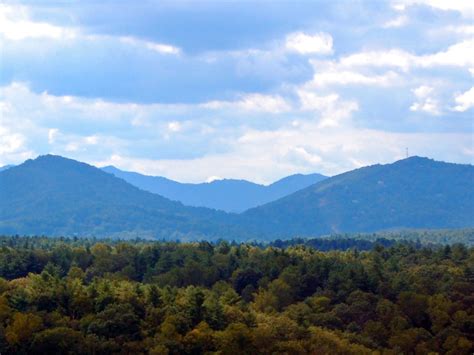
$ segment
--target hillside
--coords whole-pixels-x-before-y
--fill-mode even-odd
[[[143,191],[123,181],[92,166],[62,157],[46,155],[6,170],[0,173],[0,233],[9,234],[24,234],[117,236],[137,235],[162,238],[189,238],[206,237],[210,238],[220,235],[221,231],[232,236],[232,231],[224,225],[227,215],[213,210],[188,207],[155,194]]]
[[[108,166],[101,169],[112,174],[143,190],[158,194],[175,201],[179,201],[188,206],[206,207],[231,212],[242,212],[246,210],[278,199],[323,180],[325,176],[318,174],[308,174],[310,175],[297,174],[286,177],[267,186],[254,183],[244,180],[229,179],[219,180],[208,183],[190,184],[192,183],[181,183],[162,177],[157,177],[144,175],[133,172],[123,171],[112,166]]]
[[[368,232],[382,230],[408,228],[453,228],[474,226],[474,166],[454,164],[434,161],[426,158],[413,157],[390,164],[369,166],[342,174],[325,180],[272,203],[247,211],[243,215],[248,225],[262,233],[274,237],[317,235],[339,232]]]

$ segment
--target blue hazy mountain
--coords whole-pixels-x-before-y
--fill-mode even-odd
[[[247,211],[241,216],[245,219],[247,228],[251,227],[258,232],[272,237],[301,236],[318,235],[337,232],[367,232],[391,229],[420,228],[453,228],[474,226],[474,166],[440,162],[420,157],[412,157],[390,164],[369,166],[332,177],[274,202]]]
[[[28,234],[139,237],[174,239],[252,239],[269,240],[299,236],[315,236],[336,232],[363,232],[407,228],[453,228],[474,226],[474,166],[439,162],[424,158],[415,157],[384,165],[375,165],[355,170],[326,179],[280,199],[239,214],[232,214],[201,207],[189,207],[156,194],[142,190],[111,174],[89,165],[61,157],[47,155],[0,172],[0,234]]]
[[[8,169],[14,166],[15,165],[7,165],[0,167],[0,172]]]
[[[262,185],[243,180],[230,179],[216,180],[209,183],[203,183],[195,184],[178,182],[162,177],[148,176],[133,172],[122,171],[112,166],[108,166],[101,169],[114,175],[143,190],[158,194],[175,201],[179,201],[186,205],[191,206],[206,207],[231,212],[241,212],[246,210],[278,199],[314,184],[326,178],[325,176],[318,174],[308,174],[310,175],[297,174],[286,177],[269,185]]]
[[[58,156],[46,155],[0,172],[0,234],[29,234],[99,236],[135,236],[190,239],[201,237],[209,237],[232,234],[231,228],[224,226],[229,216],[225,213],[203,208],[188,207],[155,194],[144,191],[95,167]]]

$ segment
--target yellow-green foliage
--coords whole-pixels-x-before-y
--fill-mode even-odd
[[[113,241],[3,238],[4,246],[0,248],[0,354],[113,354],[373,354],[471,354],[473,350],[474,249],[460,246],[422,248],[410,243],[396,244],[388,248],[378,246],[371,251],[317,251],[307,246],[291,246],[284,249],[273,247],[264,248],[249,244],[233,245],[224,242],[214,245],[205,242],[188,244],[135,241],[118,243]]]

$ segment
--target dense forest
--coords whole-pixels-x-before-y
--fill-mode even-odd
[[[357,244],[346,250],[320,251],[310,246],[294,243],[282,247],[220,242],[213,244],[206,242],[189,243],[50,238],[0,237],[0,354],[108,354],[112,353],[135,354],[274,354],[396,354],[425,353],[471,354],[474,349],[474,249],[460,244],[437,246],[408,242],[373,243],[368,251],[359,251]]]

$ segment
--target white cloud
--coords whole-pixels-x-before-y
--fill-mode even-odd
[[[48,23],[40,22],[36,22],[29,20],[28,11],[26,7],[22,6],[9,6],[4,4],[0,4],[0,34],[9,40],[14,40],[14,41],[32,38],[37,39],[41,38],[62,39],[74,38],[78,35],[76,29],[57,26]]]
[[[446,11],[456,11],[460,13],[466,17],[472,18],[474,11],[474,7],[472,1],[468,0],[396,0],[391,4],[394,8],[400,11],[404,11],[408,6],[420,5],[424,5],[429,6],[436,9]]]
[[[61,135],[61,143],[60,147],[66,152],[70,153],[87,152],[90,148],[90,146],[95,146],[101,143],[101,145],[107,146],[113,138],[107,137],[100,137],[95,135],[87,136],[81,137],[83,136],[79,136],[72,134],[65,135]]]
[[[408,17],[405,15],[401,15],[397,17],[384,23],[382,27],[387,28],[396,28],[404,26],[408,23]]]
[[[254,120],[243,121],[236,126],[225,127],[214,121],[214,117],[233,113],[235,118],[243,115],[233,107],[225,107],[218,111],[214,109],[204,109],[199,105],[158,105],[122,104],[93,99],[83,99],[71,96],[55,96],[47,93],[35,94],[26,85],[17,83],[2,89],[0,99],[0,163],[17,163],[38,153],[52,152],[99,165],[113,164],[119,167],[152,175],[162,175],[179,181],[202,182],[213,176],[248,179],[263,183],[268,183],[287,175],[298,172],[320,172],[333,175],[359,166],[380,162],[389,162],[403,157],[404,147],[408,146],[414,154],[433,156],[451,161],[464,161],[471,158],[466,148],[470,146],[471,134],[393,133],[356,127],[351,120],[351,115],[358,108],[357,101],[346,100],[336,93],[322,93],[306,90],[297,91],[301,106],[293,108],[290,119],[280,127],[265,129],[249,126]],[[207,150],[195,157],[172,158],[143,156],[137,147],[147,142],[145,146],[147,152],[160,150],[153,147],[163,142],[162,135],[180,126],[187,128],[178,135],[184,135],[183,141],[160,146],[169,149],[178,149],[184,145],[188,151],[194,148],[194,140],[202,138]],[[173,114],[182,117],[198,113],[201,121],[211,127],[211,136],[200,136],[200,131],[188,130],[186,121],[170,119]],[[139,115],[148,125],[132,126],[132,118]],[[433,93],[427,88],[416,91],[421,97]],[[71,125],[76,125],[81,129],[71,130]],[[85,128],[86,132],[78,133]]]
[[[124,43],[135,46],[143,47],[156,52],[163,54],[167,54],[178,55],[181,53],[181,49],[177,47],[167,44],[159,43],[148,41],[144,41],[140,39],[134,37],[128,36],[123,37],[119,37],[119,40]]]
[[[167,124],[168,130],[171,132],[178,132],[182,130],[182,124],[180,122],[176,121],[172,121]]]
[[[429,86],[421,86],[413,90],[413,92],[417,98],[422,99],[426,98],[427,97],[433,92],[433,88]]]
[[[457,25],[453,26],[448,26],[441,29],[440,32],[450,32],[458,34],[467,36],[471,36],[474,35],[474,25]]]
[[[443,66],[456,66],[465,67],[474,66],[474,39],[469,39],[455,44],[449,47],[447,50],[429,55],[421,56],[417,58],[415,62],[420,66],[424,67]]]
[[[84,34],[77,28],[59,26],[44,22],[38,22],[30,20],[30,15],[28,7],[19,5],[11,6],[0,4],[0,34],[8,40],[15,41],[30,39],[49,39],[54,40],[77,39],[90,41],[105,40],[115,40],[128,45],[140,47],[163,54],[179,55],[182,52],[180,48],[168,44],[152,42],[129,36],[116,37],[108,35]]]
[[[341,100],[338,94],[334,93],[327,95],[318,95],[317,93],[305,90],[298,90],[297,94],[298,94],[300,101],[302,111],[313,111],[318,114],[316,117],[319,121],[319,127],[323,128],[326,127],[335,127],[340,126],[342,122],[350,118],[353,112],[358,110],[358,103],[355,101],[345,101]]]
[[[20,132],[16,132],[6,125],[9,123],[3,118],[0,111],[0,166],[13,163],[14,164],[25,160],[32,157],[35,154],[30,150],[28,149],[27,144],[28,137]]]
[[[321,128],[317,123],[308,122],[298,128],[283,128],[273,131],[249,130],[233,143],[232,151],[219,154],[211,154],[194,159],[145,159],[132,156],[116,155],[94,163],[100,166],[112,164],[121,168],[153,175],[165,176],[179,181],[196,182],[206,181],[211,176],[245,179],[261,183],[270,183],[284,176],[298,172],[302,173],[318,172],[333,175],[362,166],[378,163],[385,163],[404,158],[406,146],[414,154],[424,156],[435,156],[445,161],[461,162],[471,158],[465,148],[471,145],[471,134],[429,133],[405,133],[385,132],[377,130],[350,128]]]
[[[95,146],[100,143],[105,145],[110,144],[111,138],[109,137],[94,135],[81,136],[76,134],[66,133],[62,133],[58,128],[52,128],[47,131],[48,133],[48,144],[54,148],[52,149],[62,149],[66,152],[74,153],[87,151],[91,146]]]
[[[439,115],[440,113],[439,103],[432,96],[434,89],[429,86],[424,85],[412,90],[412,91],[417,99],[417,101],[410,106],[410,110],[416,112],[425,112],[434,115]]]
[[[332,94],[324,96],[320,96],[313,92],[305,91],[301,90],[298,94],[300,99],[302,109],[307,110],[326,111],[335,106],[335,105],[339,99],[339,94]]]
[[[425,100],[421,102],[417,102],[413,103],[410,107],[410,110],[415,112],[420,111],[428,113],[434,115],[438,115],[440,114],[438,102],[435,100],[431,98],[426,98]]]
[[[59,116],[67,117],[71,120],[80,119],[84,121],[92,122],[98,119],[103,121],[112,120],[123,119],[123,116],[133,115],[134,112],[139,110],[139,106],[132,104],[124,104],[107,102],[100,99],[91,99],[69,96],[60,96],[52,95],[47,92],[39,94],[32,92],[27,84],[19,82],[14,82],[1,88],[1,97],[5,103],[7,103],[8,111],[4,111],[4,117],[9,116],[14,116],[24,122],[28,120],[34,122],[41,123],[46,120],[50,122]]]
[[[412,65],[414,56],[400,49],[389,49],[391,50],[373,51],[366,51],[349,55],[341,58],[339,62],[342,66],[349,67],[367,66],[380,67],[395,67],[405,71]]]
[[[457,105],[454,108],[455,111],[463,112],[468,110],[474,107],[474,87],[471,88],[471,89],[461,94],[456,95],[455,97],[455,101]]]
[[[296,32],[290,34],[286,37],[286,41],[285,46],[287,50],[293,51],[302,54],[332,54],[333,50],[333,40],[330,34],[324,33],[310,34],[306,34],[302,32]]]
[[[358,128],[349,126],[337,127],[322,127],[316,122],[306,122],[299,127],[286,127],[273,131],[262,131],[252,130],[247,132],[239,139],[235,154],[245,158],[253,155],[258,157],[257,161],[249,160],[256,166],[260,166],[258,170],[263,172],[268,171],[269,177],[274,170],[283,169],[290,171],[318,171],[331,175],[358,167],[375,163],[382,163],[404,158],[405,152],[405,147],[409,147],[412,153],[423,156],[434,156],[451,161],[463,161],[463,152],[466,146],[470,146],[471,138],[469,133],[461,134],[435,133],[406,133],[386,132],[378,130]],[[220,173],[221,176],[233,176],[224,174]]]
[[[244,111],[259,112],[278,114],[291,110],[291,106],[285,99],[278,95],[266,95],[253,93],[255,94],[250,94],[242,95],[237,101],[212,101],[202,104],[201,107],[214,110],[227,108],[228,109],[236,109]]]
[[[58,136],[59,130],[56,128],[52,128],[48,130],[48,143],[50,144],[54,144],[57,136]]]
[[[276,96],[257,94],[244,95],[241,100],[237,102],[237,106],[245,110],[252,111],[268,112],[273,113],[277,113],[284,112],[290,110],[290,105],[280,96]]]
[[[14,117],[15,118],[10,117],[11,114],[15,109],[14,105],[10,102],[3,96],[4,91],[0,86],[0,161],[2,165],[6,162],[11,162],[17,159],[25,159],[30,157],[30,151],[27,146],[28,136],[21,131],[21,127],[28,126],[20,118]]]
[[[428,155],[453,161],[465,161],[472,143],[472,132],[457,135],[446,133],[400,134],[362,128],[377,126],[402,131],[413,129],[440,130],[443,126],[421,126],[426,122],[420,119],[415,129],[401,117],[399,121],[392,118],[407,111],[410,89],[414,87],[412,111],[434,114],[442,113],[455,118],[473,107],[473,90],[451,94],[460,88],[466,90],[465,78],[460,78],[459,71],[439,67],[448,66],[474,71],[472,25],[461,21],[446,29],[449,33],[437,42],[435,35],[427,35],[426,28],[435,27],[442,31],[447,22],[443,19],[429,24],[413,19],[414,36],[408,39],[406,31],[391,31],[395,35],[386,42],[406,44],[417,50],[412,52],[402,48],[382,49],[377,27],[363,27],[360,22],[346,21],[348,34],[341,43],[341,57],[321,57],[333,53],[333,38],[328,33],[296,32],[264,44],[259,48],[230,51],[223,50],[194,54],[167,43],[158,43],[132,36],[99,35],[81,31],[80,27],[63,27],[33,20],[26,8],[17,13],[2,7],[0,13],[0,43],[3,38],[5,46],[41,48],[36,46],[38,39],[54,46],[67,42],[79,57],[92,48],[104,48],[103,54],[115,49],[125,55],[136,52],[138,57],[145,57],[151,71],[160,60],[165,60],[167,69],[173,70],[173,58],[177,59],[178,67],[185,70],[213,63],[221,70],[223,65],[231,71],[237,87],[264,87],[273,93],[242,93],[234,97],[195,104],[149,104],[114,102],[100,99],[32,92],[26,84],[11,84],[4,88],[0,101],[0,161],[18,163],[23,156],[50,151],[84,160],[109,161],[125,168],[190,181],[203,181],[213,176],[244,178],[266,182],[294,172],[320,171],[331,174],[374,162],[387,162],[402,156],[406,145],[415,153]],[[409,13],[397,13],[392,19],[383,14],[372,19],[377,24],[389,19],[383,26],[391,28],[407,24]],[[464,120],[445,119],[443,123],[449,132],[466,130]],[[455,38],[451,46],[418,55],[418,50],[432,48],[450,38]],[[368,109],[367,89],[378,94],[365,115],[357,110]],[[450,109],[440,106],[447,94],[453,99]],[[420,38],[435,42],[421,46],[412,46]],[[48,84],[44,81],[34,81],[35,88]],[[410,5],[394,4],[401,12]],[[354,48],[362,48],[360,53],[350,51]]]
[[[17,152],[24,147],[25,137],[20,134],[13,133],[9,132],[6,128],[0,127],[0,154],[4,154]]]
[[[9,127],[8,140],[2,138],[4,156],[0,155],[0,161],[7,160],[6,147],[13,148],[13,138],[25,137],[23,148],[40,153],[51,152],[80,159],[94,155],[97,160],[106,155],[128,155],[133,151],[139,150],[148,155],[155,151],[160,156],[184,154],[186,158],[214,151],[222,151],[244,130],[259,120],[247,119],[243,112],[276,113],[291,109],[290,105],[280,97],[260,94],[243,95],[232,101],[210,104],[150,104],[118,103],[95,99],[82,98],[73,96],[57,96],[46,92],[40,93],[33,93],[26,83],[14,83],[1,88],[0,101],[1,108],[0,123],[2,127]],[[212,171],[203,178],[214,175]],[[11,132],[16,134],[12,139]]]
[[[343,68],[340,66],[335,65],[325,66],[319,66],[319,63],[313,61],[313,64],[315,71],[312,81],[306,84],[312,87],[321,87],[335,85],[347,86],[348,85],[359,85],[382,86],[392,86],[398,81],[399,77],[397,73],[390,71],[381,75],[373,74],[368,75],[354,70]]]
[[[303,165],[316,166],[321,163],[322,159],[319,155],[312,153],[308,152],[306,148],[299,146],[291,146],[287,147],[287,151],[283,154],[284,159],[295,163]]]
[[[474,66],[474,57],[472,54],[474,50],[474,40],[470,39],[454,44],[445,50],[431,54],[423,55],[418,56],[402,50],[398,49],[375,51],[367,51],[349,55],[340,59],[340,65],[348,67],[394,67],[406,71],[413,67],[427,67],[446,66],[469,67]]]
[[[88,136],[84,137],[84,142],[87,144],[91,145],[95,145],[99,143],[100,138],[98,136],[92,135],[93,136]]]

